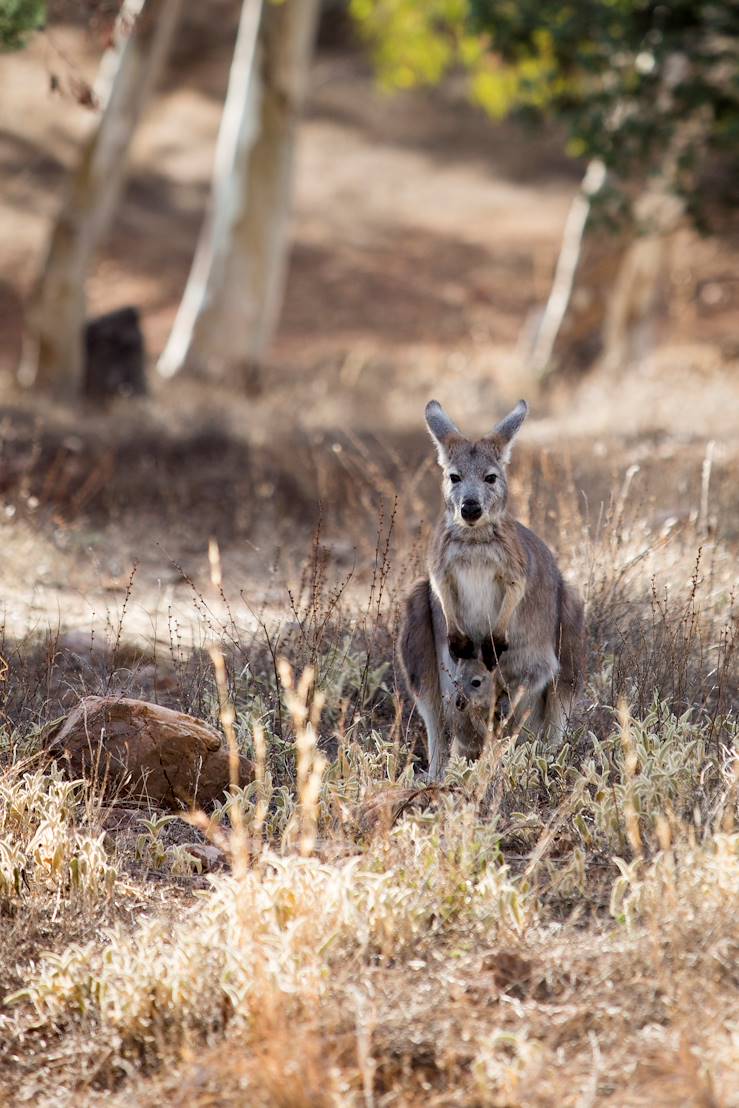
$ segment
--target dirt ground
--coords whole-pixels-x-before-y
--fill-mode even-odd
[[[367,64],[356,50],[321,48],[299,143],[292,257],[282,322],[258,395],[243,396],[190,380],[159,381],[152,366],[167,337],[188,270],[205,202],[229,54],[228,34],[217,35],[205,53],[185,35],[134,145],[128,190],[88,288],[91,315],[130,303],[140,306],[151,365],[151,400],[117,406],[108,413],[56,411],[14,390],[12,375],[20,344],[22,306],[80,139],[95,117],[69,93],[76,81],[93,79],[103,31],[55,23],[26,50],[3,61],[0,323],[0,538],[4,553],[4,615],[13,635],[56,622],[79,630],[116,625],[134,562],[139,566],[126,617],[128,634],[146,637],[170,609],[186,624],[192,611],[192,586],[207,587],[207,539],[218,538],[231,591],[246,594],[238,617],[250,623],[256,603],[280,616],[285,607],[284,581],[296,579],[317,522],[339,570],[354,566],[353,587],[363,588],[370,576],[379,514],[400,497],[393,527],[395,549],[416,551],[436,498],[421,410],[435,394],[471,432],[483,432],[522,393],[533,402],[520,459],[546,454],[552,475],[575,472],[579,492],[594,507],[633,464],[640,467],[639,493],[657,518],[685,517],[699,510],[701,472],[711,440],[711,501],[727,527],[736,516],[735,469],[739,448],[739,381],[735,325],[738,292],[735,242],[683,234],[676,243],[671,272],[672,303],[650,358],[616,380],[593,376],[565,392],[542,394],[525,371],[523,337],[546,298],[564,221],[582,168],[563,157],[558,133],[527,132],[512,123],[493,125],[465,102],[461,87],[384,97],[374,88]],[[532,517],[547,517],[521,478],[519,492]]]

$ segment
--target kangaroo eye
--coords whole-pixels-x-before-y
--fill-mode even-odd
[[[452,484],[458,484],[461,480],[461,476],[457,474],[450,474],[449,477]]]
[[[497,475],[493,473],[486,475],[484,479],[486,483],[495,484],[497,480]]]

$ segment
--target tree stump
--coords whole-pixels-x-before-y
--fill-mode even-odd
[[[127,397],[146,394],[145,361],[145,350],[138,309],[130,306],[106,314],[88,322],[85,328],[85,362],[83,386],[83,395],[99,403],[118,396]]]

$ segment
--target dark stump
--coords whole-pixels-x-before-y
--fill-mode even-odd
[[[132,307],[125,307],[87,322],[85,330],[85,367],[83,387],[83,394],[92,400],[103,401],[112,397],[142,395],[146,394],[145,361],[145,350],[138,309]]]

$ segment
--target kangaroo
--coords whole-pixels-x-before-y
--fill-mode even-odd
[[[451,701],[448,722],[451,740],[451,754],[475,761],[481,754],[486,738],[510,713],[510,702],[505,694],[500,694],[493,676],[482,656],[466,659],[460,659],[457,663],[453,674],[455,694]]]
[[[449,757],[451,700],[454,694],[454,666],[480,653],[496,684],[496,695],[508,692],[515,724],[543,737],[552,746],[559,745],[582,675],[583,605],[574,590],[564,582],[552,552],[541,539],[509,514],[506,472],[514,439],[529,411],[523,399],[486,437],[470,442],[435,400],[426,406],[426,420],[443,474],[442,485],[444,507],[430,545],[428,577],[415,582],[407,598],[400,640],[400,656],[406,679],[428,733],[429,776],[439,778]]]

